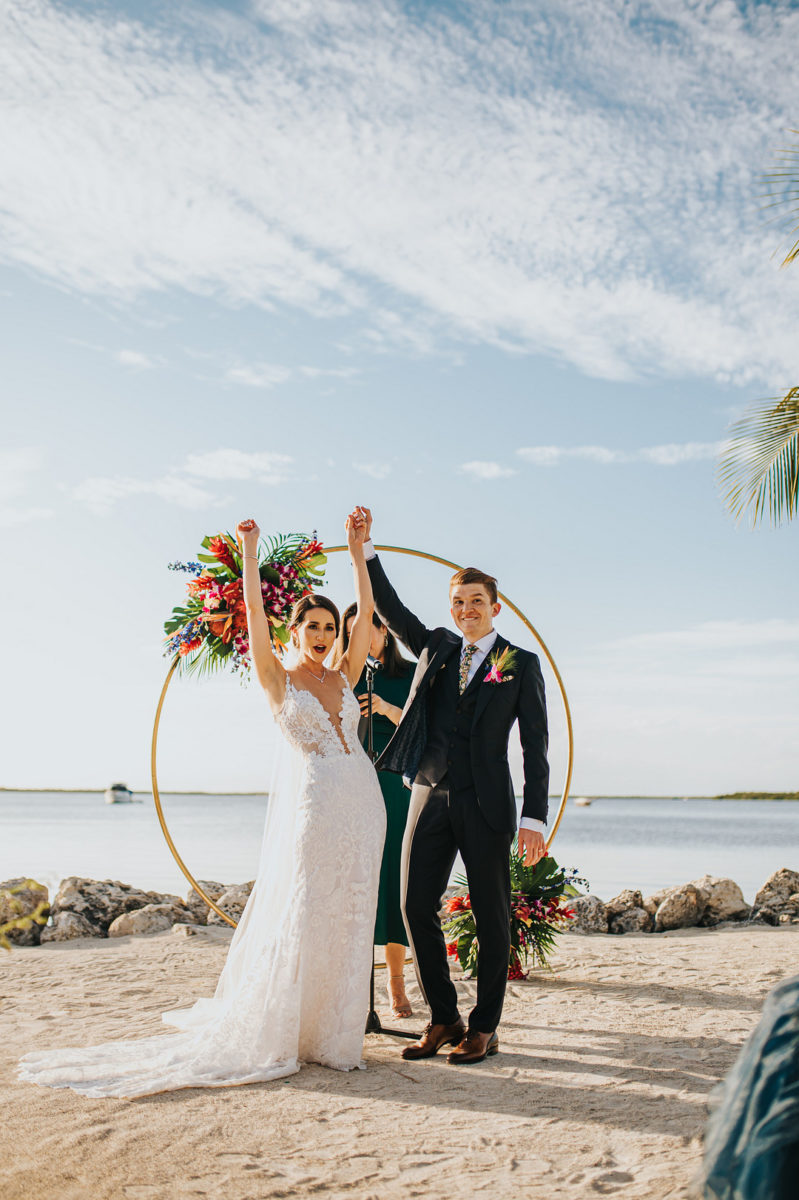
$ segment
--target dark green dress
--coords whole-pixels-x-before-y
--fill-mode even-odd
[[[378,776],[386,808],[387,824],[381,869],[374,939],[375,946],[396,943],[407,946],[408,942],[400,907],[400,854],[409,807],[410,793],[399,775],[389,771],[380,771]],[[381,670],[374,676],[374,693],[389,703],[403,709],[407,699],[413,676],[412,667],[401,677],[388,677]],[[385,716],[376,712],[373,717],[373,741],[377,754],[381,753],[397,727]],[[364,674],[354,690],[357,696],[367,693]]]

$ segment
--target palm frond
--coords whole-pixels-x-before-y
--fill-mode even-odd
[[[261,542],[265,549],[267,561],[282,561],[286,558],[297,553],[301,547],[308,540],[307,535],[300,533],[288,533],[261,537]]]
[[[764,181],[770,186],[767,195],[770,201],[765,207],[774,208],[789,205],[791,225],[789,237],[795,239],[780,265],[784,267],[799,259],[799,147],[791,147],[780,150],[781,166],[766,176]],[[799,137],[799,130],[789,130],[793,134]]]
[[[767,511],[773,525],[796,516],[799,505],[799,387],[793,387],[783,398],[761,401],[732,426],[719,463],[718,482],[725,489],[724,502],[738,521],[749,509],[753,528]]]

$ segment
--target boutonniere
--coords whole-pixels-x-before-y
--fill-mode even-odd
[[[488,658],[488,668],[484,677],[484,682],[498,684],[508,682],[515,677],[510,673],[516,665],[517,659],[516,651],[507,645],[501,652],[496,651]]]

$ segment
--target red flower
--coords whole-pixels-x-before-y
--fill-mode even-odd
[[[214,585],[215,581],[214,576],[204,572],[194,579],[189,581],[188,586],[189,595],[194,596],[201,595]]]
[[[448,900],[446,906],[447,912],[452,914],[470,910],[469,897],[464,897],[459,895],[455,895]]]
[[[457,958],[458,955],[457,944],[456,942],[447,943],[446,947],[448,956],[452,958]]]
[[[225,601],[231,606],[239,598],[243,595],[243,582],[241,578],[237,578],[225,584],[220,588],[220,592]]]
[[[511,959],[508,970],[508,980],[522,980],[527,977],[527,973],[522,970],[519,955],[512,951]]]
[[[196,638],[189,642],[182,642],[178,649],[179,656],[185,656],[197,649],[202,645],[202,639]]]
[[[218,561],[222,563],[230,569],[234,571],[238,570],[230,548],[226,540],[221,534],[209,540],[209,551]]]
[[[313,557],[322,552],[323,547],[322,543],[315,539],[313,539],[304,544],[300,549],[296,556],[295,561],[298,564],[303,562]]]

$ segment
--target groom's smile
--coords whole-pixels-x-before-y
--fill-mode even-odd
[[[500,612],[500,603],[492,604],[488,591],[482,584],[458,584],[452,588],[450,594],[451,614],[456,625],[468,642],[476,642],[493,630],[493,618]]]

